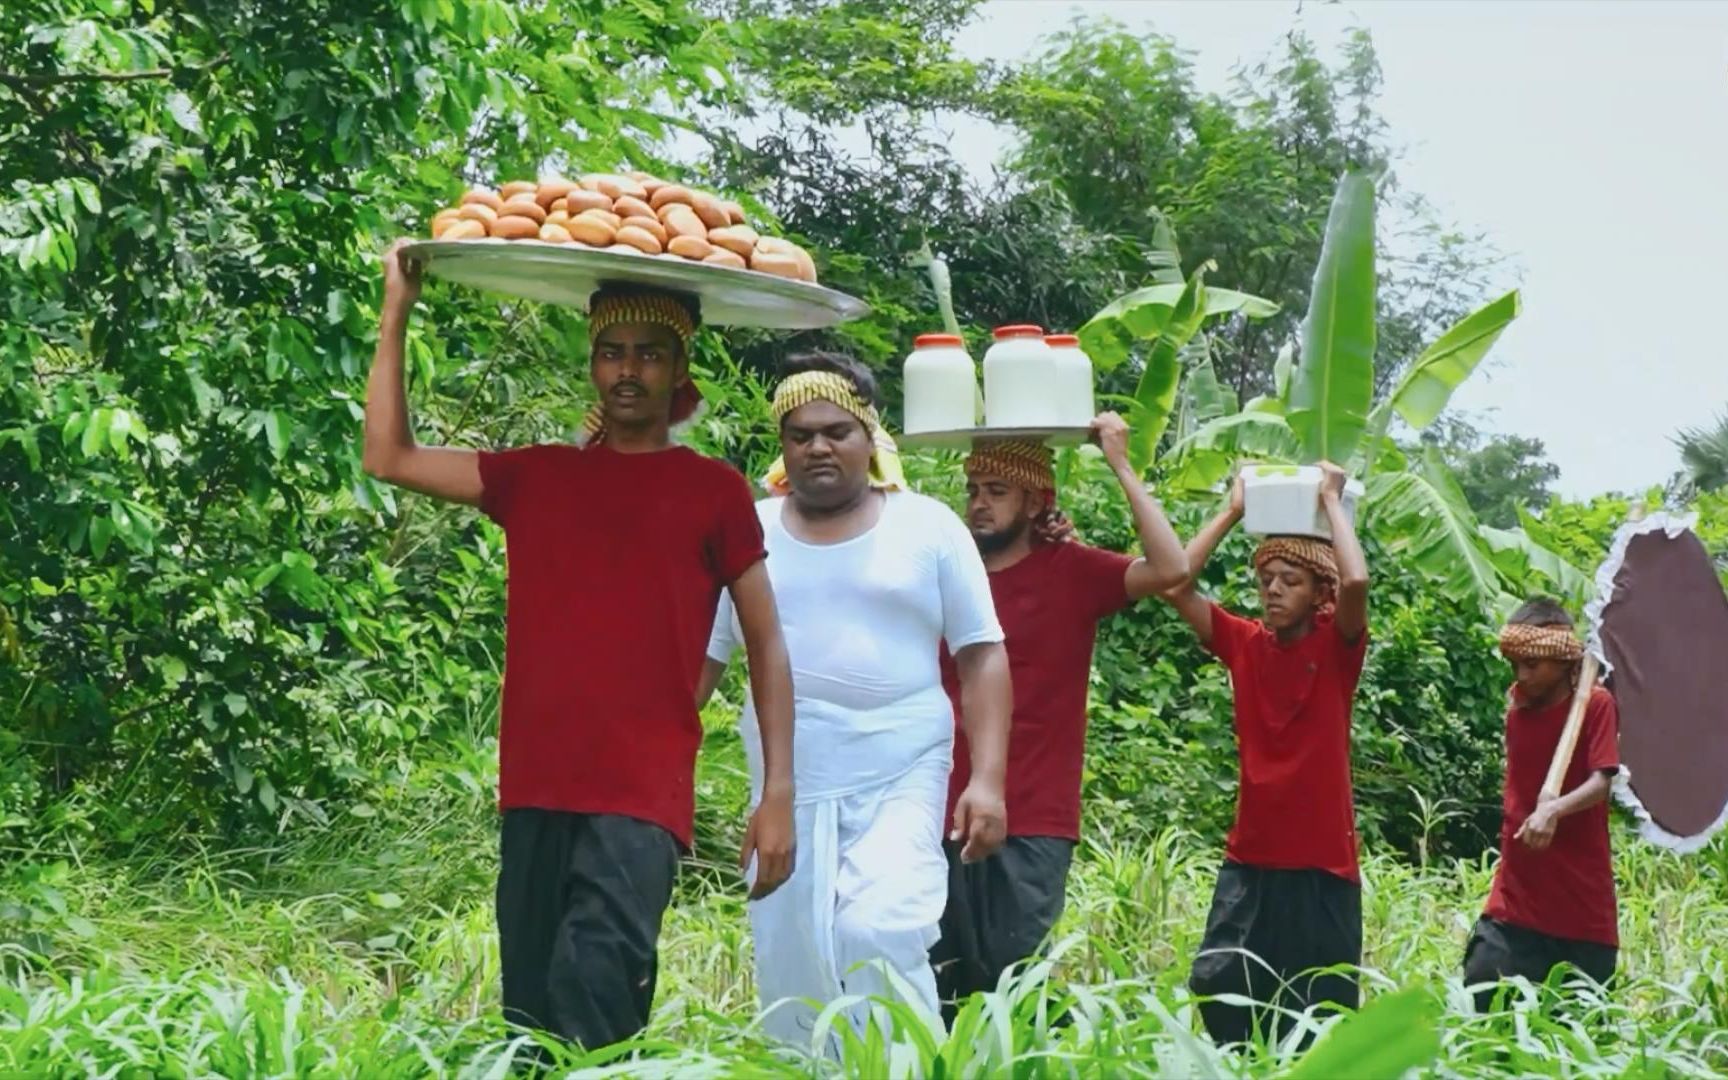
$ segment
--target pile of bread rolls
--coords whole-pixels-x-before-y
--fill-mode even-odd
[[[760,235],[747,224],[740,204],[638,172],[626,174],[588,174],[576,181],[556,180],[508,182],[497,191],[474,189],[464,195],[459,206],[437,212],[430,227],[434,240],[457,240],[485,238],[526,239],[632,254],[677,258],[733,269],[749,269],[814,283],[817,275],[809,253],[787,240]]]

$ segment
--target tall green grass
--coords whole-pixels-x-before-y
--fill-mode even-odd
[[[637,1044],[584,1056],[554,1045],[538,1049],[576,1076],[1241,1076],[1392,1075],[1416,1059],[1431,1076],[1720,1076],[1728,1067],[1728,847],[1676,859],[1618,837],[1624,944],[1620,979],[1610,993],[1579,992],[1564,1009],[1550,987],[1513,986],[1505,1014],[1475,1017],[1456,975],[1463,942],[1489,884],[1492,860],[1413,866],[1371,853],[1364,862],[1366,1008],[1354,1025],[1331,1031],[1303,1063],[1282,1045],[1219,1051],[1201,1033],[1183,981],[1202,926],[1216,862],[1216,838],[1124,827],[1094,836],[1077,861],[1054,955],[967,1006],[947,1038],[892,1004],[880,1008],[887,1030],[846,1038],[841,1062],[819,1062],[766,1041],[757,1030],[747,927],[738,881],[723,859],[740,793],[734,747],[722,735],[704,763],[703,794],[717,812],[664,927],[659,997],[651,1028]],[[15,867],[0,882],[0,1076],[505,1076],[537,1048],[499,1021],[491,888],[496,842],[484,743],[465,759],[433,764],[366,816],[273,847],[153,858],[64,842],[7,852]]]

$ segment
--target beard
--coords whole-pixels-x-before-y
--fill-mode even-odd
[[[992,532],[981,532],[973,529],[972,534],[979,553],[986,556],[1001,552],[1016,543],[1030,525],[1023,517],[1007,528]]]

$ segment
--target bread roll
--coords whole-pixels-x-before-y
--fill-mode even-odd
[[[640,183],[649,197],[660,188],[666,186],[667,182],[649,173],[638,170],[626,172],[626,175]]]
[[[462,219],[451,223],[441,236],[443,240],[452,241],[485,238],[488,234],[487,227],[483,222],[473,219]]]
[[[758,251],[770,254],[780,254],[791,255],[796,249],[796,245],[785,239],[773,237],[759,237],[756,247]]]
[[[632,245],[623,243],[615,243],[604,249],[609,252],[620,254],[636,256],[643,256],[647,254],[640,249]]]
[[[692,205],[697,215],[709,229],[725,227],[730,224],[730,218],[718,199],[711,195],[695,191],[692,195]]]
[[[616,238],[618,242],[628,244],[647,254],[660,254],[664,247],[653,234],[638,226],[625,225],[617,231]]]
[[[759,235],[748,226],[740,225],[709,230],[707,238],[712,244],[733,252],[747,260],[755,250]]]
[[[686,205],[693,205],[694,194],[688,189],[678,184],[666,184],[655,191],[649,198],[650,204],[654,209],[658,210],[671,203],[680,203]]]
[[[788,254],[765,252],[759,249],[750,260],[750,269],[796,280],[801,278],[801,266],[796,258]]]
[[[471,205],[475,204],[484,205],[495,211],[501,208],[503,200],[498,194],[485,189],[472,189],[463,195],[460,201],[461,205]]]
[[[727,213],[731,224],[742,225],[747,221],[744,209],[738,202],[729,200],[721,200],[721,206]]]
[[[491,225],[497,219],[497,214],[491,206],[483,203],[476,202],[463,205],[459,211],[459,219],[477,221],[489,230]]]
[[[695,260],[703,260],[713,253],[713,247],[705,238],[687,235],[679,235],[671,240],[667,249],[671,252],[684,258]]]
[[[597,217],[583,214],[572,219],[563,226],[575,241],[594,247],[606,247],[614,242],[616,230],[605,221]]]
[[[579,189],[574,181],[559,179],[540,181],[536,191],[536,199],[541,206],[550,210],[556,201],[565,198],[571,191]]]
[[[642,217],[657,218],[656,213],[646,201],[632,196],[620,196],[614,203],[611,209],[623,218]]]
[[[586,210],[575,216],[576,219],[587,218],[604,222],[614,233],[622,224],[622,219],[617,215],[609,210],[592,209]]]
[[[556,224],[561,225],[567,222],[571,219],[571,215],[564,209],[554,209],[547,215],[545,224]]]
[[[597,173],[583,176],[580,181],[580,186],[585,189],[601,193],[614,200],[622,196],[628,195],[638,198],[647,198],[647,193],[641,183],[627,176],[612,174]]]
[[[610,212],[614,204],[614,199],[598,192],[586,190],[576,190],[567,194],[565,200],[568,211],[573,215],[586,210],[604,210]]]
[[[655,217],[632,216],[624,218],[621,227],[638,227],[652,235],[663,249],[670,238],[664,225]]]
[[[525,194],[533,197],[537,192],[538,184],[534,182],[522,181],[505,183],[499,190],[499,195],[505,201],[509,201],[512,197]]]
[[[717,247],[709,256],[702,260],[704,264],[721,266],[740,270],[747,269],[749,265],[745,258],[732,251]]]
[[[460,219],[460,211],[456,209],[447,209],[439,212],[432,220],[430,228],[431,235],[435,239],[441,238],[447,230]]]
[[[500,212],[500,217],[510,215],[527,217],[533,219],[537,225],[543,223],[547,215],[547,211],[543,208],[529,195],[520,195],[506,200]]]
[[[682,204],[670,204],[662,209],[660,216],[670,235],[689,236],[706,239],[708,230],[701,220],[689,206]]]
[[[796,246],[792,256],[798,261],[800,268],[800,279],[813,284],[817,281],[816,269],[811,255],[804,249]]]
[[[538,235],[540,240],[550,243],[573,243],[573,236],[561,225],[550,221],[541,226]]]
[[[490,226],[490,235],[505,239],[522,239],[537,238],[541,225],[527,216],[512,215],[502,215]]]

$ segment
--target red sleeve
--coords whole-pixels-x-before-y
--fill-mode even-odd
[[[1134,560],[1130,556],[1070,541],[1063,548],[1069,567],[1070,585],[1081,605],[1095,619],[1102,619],[1123,610],[1130,602],[1126,589],[1125,574]]]
[[[527,446],[499,452],[481,450],[478,461],[482,485],[480,509],[500,525],[507,527],[514,508],[523,497],[523,492],[530,486],[531,466],[542,448],[537,446]]]
[[[1586,709],[1580,741],[1580,748],[1584,754],[1587,768],[1593,772],[1616,769],[1620,763],[1618,752],[1618,722],[1617,703],[1610,692],[1596,688]]]
[[[1364,667],[1369,637],[1369,631],[1365,628],[1356,642],[1347,642],[1334,624],[1329,626],[1340,671],[1353,687],[1358,683]]]
[[[764,537],[749,484],[740,473],[729,467],[723,467],[723,478],[718,482],[720,504],[707,542],[710,565],[722,583],[729,585],[751,567],[766,557]]]
[[[1233,666],[1248,645],[1260,631],[1260,623],[1232,614],[1216,603],[1211,604],[1212,636],[1206,648],[1227,666]]]

